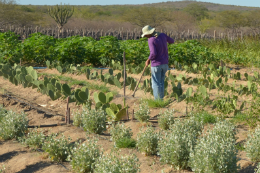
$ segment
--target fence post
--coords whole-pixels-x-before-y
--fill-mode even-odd
[[[214,42],[216,39],[216,30],[214,30]]]

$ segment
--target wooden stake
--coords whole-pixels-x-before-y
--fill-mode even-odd
[[[132,120],[133,122],[134,118],[134,108],[133,110],[131,121]]]

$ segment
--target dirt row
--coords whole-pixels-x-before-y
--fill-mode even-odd
[[[25,111],[29,120],[29,125],[34,126],[42,125],[57,124],[58,126],[50,128],[44,128],[45,134],[61,132],[66,136],[70,136],[72,138],[72,142],[80,140],[85,141],[86,139],[86,133],[81,129],[71,125],[62,125],[64,122],[64,117],[66,109],[66,101],[59,99],[55,101],[52,101],[49,96],[43,95],[36,90],[38,89],[25,88],[11,84],[8,80],[4,80],[1,76],[0,81],[0,90],[2,93],[0,96],[0,104],[4,104],[5,108],[17,111]],[[28,148],[13,140],[11,141],[0,141],[0,165],[3,164],[6,166],[6,171],[11,173],[16,172],[47,172],[51,173],[62,172],[70,172],[71,168],[68,162],[64,162],[60,165],[49,160],[46,154],[40,152],[36,152]],[[178,172],[172,168],[168,165],[162,165],[159,160],[159,156],[150,156],[148,157],[139,152],[135,149],[122,149],[120,154],[127,154],[132,153],[136,154],[139,159],[141,172],[144,173],[160,172],[163,170],[168,173]],[[174,108],[177,112],[173,115],[177,117],[185,115],[186,107],[186,103],[184,102],[177,103],[173,101],[167,108],[159,109],[151,109],[151,117],[156,117],[160,111],[164,111],[165,109]],[[239,173],[253,173],[255,166],[246,155],[245,151],[239,151],[239,156],[240,160],[238,163],[241,167]],[[135,108],[134,104],[138,105],[140,98],[152,97],[151,96],[145,95],[143,91],[138,90],[134,99],[131,96],[132,91],[128,90],[126,92],[127,98],[126,102],[130,108],[129,109],[130,111]],[[105,153],[110,152],[113,147],[113,143],[109,139],[109,134],[107,130],[99,139],[98,144],[103,148]],[[242,124],[238,126],[237,142],[238,142],[243,144],[246,140],[247,135],[249,130],[247,126]],[[136,121],[129,121],[124,124],[131,128],[135,139],[143,124]],[[3,93],[7,93],[24,102],[32,104],[33,106],[52,113],[53,114],[46,113],[33,108],[25,104],[11,98],[6,97]],[[123,89],[120,90],[116,87],[110,86],[111,90],[118,90],[119,96],[115,97],[112,102],[122,104],[123,100],[121,96],[123,95]],[[86,80],[86,76],[82,75],[77,76],[69,74],[63,74],[79,80]],[[72,113],[81,107],[72,103],[70,106]],[[58,74],[55,70],[46,70],[45,73]],[[156,121],[153,121],[153,126],[158,129]],[[90,82],[98,83],[99,82],[91,80]],[[189,172],[188,170],[179,172]],[[73,120],[73,114],[72,116],[72,122]]]

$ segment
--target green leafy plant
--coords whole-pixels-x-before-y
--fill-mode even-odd
[[[174,124],[174,111],[173,109],[171,110],[167,110],[164,112],[159,114],[161,115],[158,117],[158,121],[159,127],[163,129],[164,130],[168,130],[171,125]]]
[[[41,148],[43,143],[44,143],[45,138],[45,134],[44,136],[43,131],[38,131],[38,129],[36,128],[34,129],[30,129],[26,136],[24,136],[20,138],[19,137],[19,141],[23,143],[23,144],[28,146],[34,149]]]
[[[100,134],[104,131],[106,130],[106,117],[105,112],[101,109],[97,109],[99,110],[86,110],[83,112],[82,113],[82,117],[83,129],[86,131],[93,133]]]
[[[2,165],[0,169],[0,173],[5,173],[5,165]]]
[[[156,100],[152,99],[143,99],[143,102],[147,102],[149,107],[152,108],[163,108],[167,106],[168,104],[169,106],[170,100],[170,99],[163,100],[159,99]]]
[[[147,102],[142,102],[139,104],[139,108],[137,111],[136,110],[134,115],[137,120],[141,122],[148,122],[150,118],[150,110]]]
[[[260,160],[260,127],[257,127],[254,132],[255,133],[249,133],[248,135],[248,139],[246,143],[246,147],[244,148],[246,148],[247,156],[253,161],[259,162]]]
[[[106,173],[110,172],[117,173],[135,173],[140,172],[140,168],[139,170],[140,164],[138,158],[134,155],[125,156],[121,156],[119,155],[121,154],[112,152],[108,154],[101,157],[100,158],[96,164],[96,167],[94,171],[100,173]]]
[[[81,173],[90,172],[94,172],[96,161],[102,156],[102,152],[100,150],[98,145],[97,144],[97,140],[93,140],[89,139],[86,141],[87,142],[80,145],[79,143],[76,143],[76,146],[71,150],[71,154],[69,155],[68,156],[67,160],[72,162],[70,162],[70,163],[72,167],[73,171]]]
[[[15,112],[11,110],[7,111],[0,122],[0,137],[5,140],[16,138],[23,136],[26,131],[27,131],[28,125],[28,120],[25,113],[24,112],[18,113]]]
[[[207,112],[203,111],[204,112],[191,113],[190,116],[194,116],[197,121],[200,121],[204,123],[202,124],[212,123],[210,124],[216,123],[217,120],[215,116]]]
[[[57,134],[52,134],[48,136],[42,146],[42,149],[49,154],[49,156],[52,161],[56,161],[60,162],[65,161],[69,154],[70,154],[72,147],[72,146],[70,143],[71,139],[70,138],[66,139],[63,133],[62,136],[58,138],[56,138]]]
[[[237,164],[238,159],[237,156],[237,150],[235,144],[236,142],[235,133],[236,135],[235,126],[230,123],[226,121],[217,122],[214,128],[208,132],[208,135],[204,135],[198,142],[198,143],[195,147],[191,152],[190,157],[190,166],[194,172],[210,172],[214,173],[231,172],[237,172],[238,167]]]
[[[189,157],[190,159],[190,154],[196,145],[197,139],[201,132],[203,125],[202,127],[202,122],[197,121],[194,117],[190,117],[192,118],[182,121],[178,120],[175,120],[175,123],[171,126],[169,131],[166,132],[164,138],[161,139],[158,146],[159,151],[159,155],[161,156],[160,160],[162,163],[166,163],[171,165],[178,169],[183,169],[188,167]]]
[[[119,123],[115,125],[112,125],[111,129],[110,127],[111,140],[115,142],[116,145],[116,142],[122,138],[129,138],[129,139],[131,138],[133,134],[131,130],[132,129],[128,127],[127,129],[123,123],[121,124]]]
[[[258,163],[256,170],[255,168],[255,173],[260,173],[260,163]]]
[[[160,134],[155,132],[153,127],[149,127],[143,132],[138,133],[137,138],[137,146],[138,150],[142,152],[146,155],[153,155],[157,154],[158,141],[159,139]]]
[[[115,142],[115,146],[118,148],[135,148],[136,146],[136,140],[132,139],[133,138],[124,137],[119,139]]]

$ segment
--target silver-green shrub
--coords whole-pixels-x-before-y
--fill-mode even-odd
[[[238,167],[237,164],[238,159],[237,156],[237,150],[235,147],[236,140],[235,136],[236,132],[235,130],[235,126],[229,122],[225,121],[217,122],[214,128],[208,132],[208,134],[203,136],[199,141],[195,148],[190,155],[190,166],[194,172],[199,173],[224,173],[237,172]]]
[[[20,138],[19,137],[19,141],[28,146],[34,149],[41,148],[43,143],[45,139],[45,136],[42,131],[38,131],[36,127],[35,129],[29,129],[29,131],[26,136],[24,136]]]
[[[149,127],[143,132],[138,133],[137,138],[137,144],[136,144],[139,151],[143,152],[146,155],[152,155],[157,154],[158,142],[160,136],[158,135],[160,134],[155,132],[153,127]]]
[[[2,118],[6,115],[7,111],[7,110],[3,108],[3,105],[0,105],[0,122]]]
[[[76,147],[73,148],[71,153],[68,157],[67,160],[70,161],[72,168],[75,172],[82,173],[93,172],[95,167],[96,161],[101,157],[102,153],[100,150],[98,145],[97,144],[97,140],[87,140],[87,143],[84,143],[80,145],[79,143],[76,143]]]
[[[140,104],[139,103],[139,108],[137,111],[136,110],[134,115],[137,120],[141,122],[148,122],[150,118],[150,110],[147,102],[142,102],[142,100]]]
[[[48,153],[51,160],[54,161],[59,161],[57,162],[65,161],[69,154],[70,154],[72,147],[70,143],[71,139],[70,138],[66,139],[63,133],[62,136],[58,138],[56,138],[56,135],[58,134],[51,134],[51,135],[47,137],[46,141],[43,143],[42,148],[44,151]]]
[[[23,136],[28,127],[28,120],[25,113],[24,112],[18,113],[15,112],[11,110],[10,110],[8,111],[7,111],[0,122],[0,138],[4,139],[5,140],[16,138]]]
[[[160,116],[158,118],[158,123],[159,127],[163,129],[164,130],[168,130],[171,125],[174,124],[174,120],[173,113],[174,115],[174,110],[167,110],[163,113],[160,113]]]
[[[115,173],[135,173],[140,172],[140,168],[139,170],[140,165],[139,160],[135,155],[125,156],[120,156],[120,154],[119,153],[115,154],[116,153],[112,153],[105,155],[99,159],[96,163],[96,167],[94,171],[94,172],[101,173],[110,173],[108,172]]]
[[[260,162],[260,126],[259,126],[255,129],[254,133],[252,133],[248,135],[248,139],[246,143],[246,147],[245,148],[247,153],[247,157],[249,157],[252,161],[259,162]]]
[[[0,169],[0,173],[5,173],[5,165],[2,165]]]
[[[190,119],[187,119],[183,121],[179,120],[175,120],[175,122],[170,128],[170,130],[165,133],[165,137],[159,141],[158,150],[159,148],[159,154],[161,157],[160,161],[169,164],[178,169],[183,169],[188,167],[189,156],[191,151],[192,151],[196,144],[197,139],[201,132],[202,128],[203,127],[202,122],[196,121],[195,118],[191,117]]]
[[[123,138],[131,138],[133,134],[131,130],[132,129],[128,127],[127,129],[123,123],[121,124],[117,123],[119,124],[113,125],[112,126],[110,130],[111,138],[111,140],[115,142],[120,139]]]
[[[256,170],[255,168],[255,173],[260,173],[260,163],[258,163]]]
[[[92,109],[88,106],[90,105],[83,105],[82,108],[82,112],[78,111],[80,110],[75,110],[77,111],[73,113],[73,125],[77,126],[78,127],[82,127],[83,125],[83,121],[82,123],[83,119],[84,114],[85,116],[84,112],[87,112],[91,110]]]
[[[94,110],[96,109],[91,110],[87,110],[86,108],[86,110],[82,112],[82,121],[83,125],[82,125],[84,130],[93,133],[100,134],[104,131],[106,131],[106,117],[105,113],[102,109]]]

